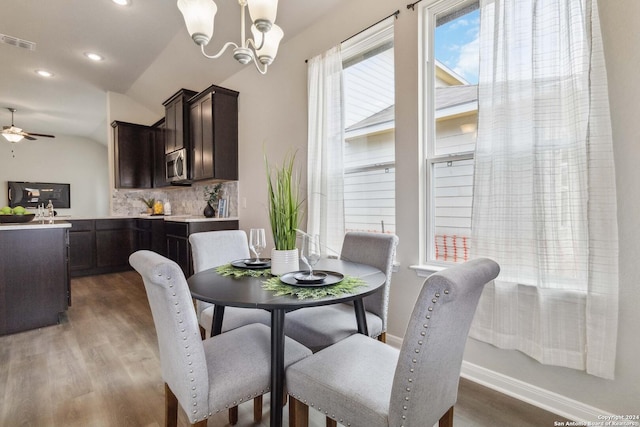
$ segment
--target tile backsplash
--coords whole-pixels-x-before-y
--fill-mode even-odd
[[[174,186],[152,189],[131,190],[125,189],[114,189],[112,195],[111,214],[115,216],[134,216],[146,212],[146,207],[140,198],[153,198],[164,202],[169,201],[171,205],[172,215],[185,215],[204,216],[203,211],[206,205],[204,190],[206,186],[211,187],[217,183],[211,182],[194,184],[190,186]],[[219,197],[228,199],[228,217],[238,217],[238,181],[228,181],[224,182]]]

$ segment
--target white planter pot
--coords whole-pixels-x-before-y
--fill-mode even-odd
[[[289,272],[295,271],[299,270],[298,248],[290,250],[280,250],[272,249],[271,254],[271,274],[279,276]]]

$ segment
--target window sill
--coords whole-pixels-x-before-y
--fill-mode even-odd
[[[415,270],[417,276],[420,277],[425,278],[429,276],[434,273],[441,271],[448,267],[440,265],[432,264],[421,264],[419,265],[413,265],[409,266],[410,269]]]

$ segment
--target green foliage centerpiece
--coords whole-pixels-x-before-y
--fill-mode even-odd
[[[296,247],[296,230],[302,217],[300,213],[302,202],[299,192],[299,175],[294,172],[295,152],[286,156],[281,166],[274,166],[270,164],[265,153],[265,163],[268,186],[268,207],[270,221],[275,247],[272,253],[271,268],[272,274],[279,275],[292,271],[298,270],[298,253]]]

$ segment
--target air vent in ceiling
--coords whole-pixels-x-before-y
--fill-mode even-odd
[[[0,34],[0,42],[20,48],[26,49],[32,51],[36,51],[36,43],[11,36],[2,34]]]

